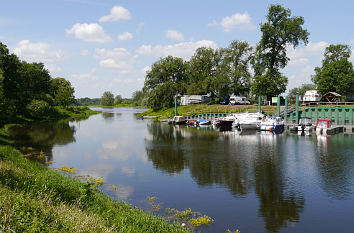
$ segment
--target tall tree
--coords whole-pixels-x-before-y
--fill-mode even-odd
[[[169,56],[165,58],[162,58],[153,64],[151,69],[146,75],[144,86],[144,88],[148,90],[152,90],[156,88],[156,87],[169,81],[175,82],[180,84],[185,81],[187,77],[186,74],[186,65],[183,59],[175,57]]]
[[[186,70],[186,64],[183,59],[170,56],[166,57],[167,58],[162,58],[158,61],[153,64],[151,71],[147,72],[146,76],[143,90],[147,95],[147,102],[148,106],[157,109],[164,107],[168,107],[173,105],[173,99],[176,94],[184,94],[186,90],[186,84],[187,79]]]
[[[114,104],[114,95],[109,91],[105,91],[107,92],[104,92],[101,98],[101,105],[106,106],[113,106]]]
[[[303,17],[293,16],[292,18],[290,9],[286,9],[279,5],[271,5],[269,8],[265,23],[261,24],[262,38],[258,45],[253,61],[253,65],[255,73],[255,77],[252,86],[252,93],[259,95],[264,95],[268,97],[279,95],[286,90],[287,78],[281,74],[280,69],[284,68],[290,59],[286,56],[286,50],[287,46],[291,45],[295,48],[302,42],[307,45],[309,32],[302,28],[304,21]]]
[[[223,67],[224,71],[228,73],[231,83],[231,89],[234,94],[239,95],[248,95],[250,90],[251,73],[250,72],[249,67],[251,56],[252,48],[248,42],[244,41],[232,41],[228,48],[224,49]]]
[[[123,100],[121,95],[116,95],[114,102],[114,105],[117,105],[122,103],[122,99]]]
[[[188,63],[188,71],[189,81],[187,90],[188,94],[206,94],[210,93],[213,95],[215,90],[214,89],[213,83],[215,79],[217,67],[221,60],[220,52],[211,48],[201,47],[196,50],[194,54],[191,58]]]
[[[65,107],[75,102],[74,91],[75,93],[75,91],[70,82],[64,78],[55,78],[51,80],[51,92],[54,99],[54,101],[56,105]]]
[[[315,67],[315,74],[312,78],[312,80],[317,86],[320,93],[324,94],[328,92],[333,91],[343,95],[348,94],[354,94],[354,74],[353,67],[352,63],[348,60],[351,54],[351,51],[348,45],[337,44],[339,45],[331,45],[327,47],[324,53],[324,58],[322,61],[322,67]]]

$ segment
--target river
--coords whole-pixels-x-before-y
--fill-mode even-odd
[[[101,189],[116,200],[123,200],[146,210],[152,210],[146,200],[146,196],[155,196],[162,207],[158,214],[163,214],[164,208],[191,209],[207,215],[215,220],[213,225],[199,229],[204,232],[222,232],[239,229],[241,233],[256,232],[353,232],[354,208],[354,134],[341,134],[329,136],[300,136],[286,132],[276,135],[257,132],[220,132],[207,128],[197,128],[175,127],[149,120],[136,119],[135,113],[143,110],[126,108],[100,109],[104,112],[79,122],[38,123],[12,129],[12,135],[16,137],[16,145],[30,147],[45,152],[47,159],[53,162],[49,167],[56,168],[63,166],[76,167],[79,173],[103,178],[106,183]],[[112,189],[112,185],[117,186],[116,190]]]

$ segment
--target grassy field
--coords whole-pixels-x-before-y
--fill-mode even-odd
[[[247,112],[258,112],[258,105],[211,105],[201,104],[199,105],[192,105],[178,106],[178,115],[189,116],[202,113],[224,113]],[[171,118],[174,116],[174,108],[170,108],[168,109],[163,109],[156,111],[150,109],[138,115],[140,116],[156,116],[160,119]],[[273,114],[276,110],[276,106],[262,106],[262,111],[268,114]]]
[[[40,164],[29,160],[25,158],[16,150],[7,145],[0,147],[0,232],[189,232],[179,226],[166,223],[165,219],[145,212],[135,208],[128,204],[123,202],[116,202],[96,189],[92,183],[83,183],[77,178],[72,178],[51,170]]]

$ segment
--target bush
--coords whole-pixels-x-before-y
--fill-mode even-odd
[[[42,118],[49,114],[49,113],[51,109],[50,105],[46,102],[42,100],[34,100],[29,104],[28,104],[26,108],[29,115],[35,118]]]

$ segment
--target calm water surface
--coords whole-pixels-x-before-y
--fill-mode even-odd
[[[303,136],[287,133],[276,135],[253,132],[219,132],[206,128],[195,128],[175,127],[146,120],[138,120],[133,114],[142,110],[123,108],[117,109],[103,109],[103,114],[92,116],[86,121],[63,123],[41,123],[14,130],[18,140],[18,145],[31,146],[44,151],[54,163],[50,166],[54,168],[65,166],[76,167],[80,173],[104,178],[106,185],[101,189],[117,200],[123,200],[140,207],[149,210],[149,205],[146,201],[146,196],[157,196],[163,208],[191,209],[212,217],[216,221],[211,227],[200,229],[204,232],[224,232],[228,228],[232,230],[239,229],[242,233],[255,232],[354,232],[354,134],[342,134],[330,136]],[[112,191],[111,184],[118,187],[117,191]]]

